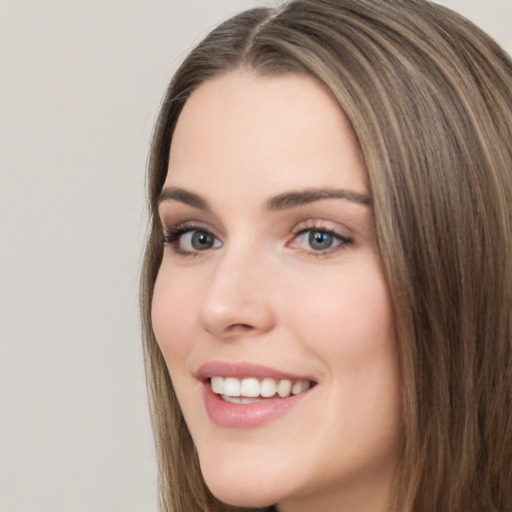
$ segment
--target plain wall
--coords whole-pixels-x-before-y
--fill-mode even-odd
[[[0,512],[139,512],[156,510],[156,478],[154,452],[148,417],[139,332],[137,286],[143,240],[147,221],[144,195],[145,167],[150,135],[161,97],[171,74],[191,46],[214,25],[231,14],[262,2],[247,0],[0,0]],[[512,0],[446,0],[442,3],[462,12],[482,26],[512,54]]]

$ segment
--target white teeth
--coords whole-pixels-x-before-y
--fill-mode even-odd
[[[261,402],[261,399],[254,398],[238,397],[232,397],[225,395],[221,395],[222,399],[227,402],[241,404],[249,404],[259,402]]]
[[[240,395],[247,397],[258,397],[260,394],[260,385],[258,380],[254,378],[246,378],[241,381],[241,388]]]
[[[290,380],[284,379],[278,383],[277,389],[277,393],[283,398],[290,396],[290,394],[292,390],[292,383]]]
[[[211,378],[211,386],[213,391],[218,394],[222,394],[224,390],[224,378],[222,377],[216,376]]]
[[[223,394],[234,397],[240,396],[241,386],[241,381],[235,378],[228,377],[224,379],[224,388],[222,394]]]
[[[234,403],[253,403],[259,401],[256,397],[269,398],[278,395],[282,398],[286,398],[292,395],[296,395],[308,390],[311,386],[311,382],[307,380],[292,381],[288,379],[276,380],[272,378],[265,378],[260,381],[256,378],[237,379],[232,377],[213,376],[210,380],[211,386],[214,393],[221,395],[224,400]]]
[[[274,379],[270,378],[266,378],[264,379],[263,379],[260,385],[260,393],[262,397],[270,397],[274,396],[277,392],[277,383]]]
[[[302,392],[302,383],[299,381],[297,381],[293,383],[292,390],[292,394],[296,395]],[[212,389],[213,387],[213,382],[212,384]]]
[[[310,381],[295,381],[292,387],[292,394],[295,395],[308,390],[309,389],[311,384]]]

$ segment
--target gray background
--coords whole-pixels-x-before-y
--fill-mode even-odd
[[[139,512],[156,510],[156,471],[146,400],[139,334],[137,281],[147,217],[144,202],[144,171],[149,139],[161,96],[171,74],[191,46],[214,25],[232,13],[262,2],[255,0],[0,0],[0,512]],[[512,53],[512,0],[444,0],[445,4],[462,12],[486,29]]]

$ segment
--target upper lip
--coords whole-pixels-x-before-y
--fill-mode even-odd
[[[241,379],[250,377],[263,379],[268,377],[277,380],[281,380],[286,379],[294,381],[301,380],[315,381],[308,376],[301,376],[288,372],[265,366],[246,362],[231,363],[219,361],[212,361],[204,364],[197,370],[196,377],[200,380],[205,381],[214,376],[231,377]]]

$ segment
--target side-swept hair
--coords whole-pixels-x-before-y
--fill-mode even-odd
[[[313,77],[335,98],[353,128],[366,169],[374,212],[374,221],[379,252],[394,309],[402,383],[404,426],[403,454],[390,509],[404,511],[492,512],[512,510],[512,63],[506,53],[487,35],[456,13],[424,0],[296,0],[277,8],[254,9],[241,14],[217,27],[191,52],[173,78],[161,107],[150,152],[148,184],[152,220],[141,283],[141,301],[146,367],[152,417],[159,462],[160,507],[162,511],[189,512],[235,510],[215,500],[202,481],[196,452],[176,399],[169,375],[151,327],[151,298],[162,255],[156,199],[165,181],[174,127],[186,101],[203,82],[242,67],[267,77],[297,72]]]

